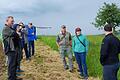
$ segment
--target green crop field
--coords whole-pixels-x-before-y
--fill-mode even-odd
[[[99,61],[100,55],[100,50],[101,42],[104,36],[94,36],[90,35],[92,36],[87,36],[87,37],[89,41],[89,51],[87,56],[87,60],[88,70],[90,76],[102,78],[102,67]],[[54,36],[40,36],[38,37],[39,39],[40,40],[51,47],[53,50],[57,50],[58,52],[58,49],[56,43],[56,37]],[[120,71],[119,70],[119,74],[117,75],[120,75]],[[120,80],[120,76],[119,77],[119,80]]]

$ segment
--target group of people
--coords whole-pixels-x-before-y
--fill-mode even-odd
[[[3,29],[2,33],[4,49],[4,52],[7,57],[8,69],[8,80],[23,80],[20,78],[18,78],[19,72],[23,72],[20,67],[21,61],[23,58],[23,49],[24,51],[26,56],[26,60],[30,60],[33,55],[34,57],[35,51],[34,44],[34,40],[36,40],[37,39],[36,34],[36,27],[32,25],[32,23],[27,24],[29,25],[25,25],[21,22],[17,24],[14,24],[14,19],[12,16],[8,16],[6,20],[5,26]],[[74,53],[78,66],[78,70],[80,77],[81,78],[87,80],[88,78],[88,74],[86,61],[86,57],[88,52],[89,42],[87,38],[80,32],[82,31],[80,27],[77,27],[75,30],[75,36],[72,37],[70,33],[66,30],[66,26],[62,24],[60,33],[57,35],[56,42],[58,46],[60,54],[64,67],[65,71],[66,70],[70,69],[68,70],[72,73],[74,71],[73,68],[73,53]],[[112,31],[112,27],[114,27],[110,24],[106,24],[104,28],[105,32],[105,36],[102,42],[100,52],[100,63],[102,64],[103,68],[103,80],[119,80],[117,79],[117,75],[120,65],[119,59],[120,47],[120,40],[116,37],[113,35]],[[68,62],[67,64],[66,57],[68,57]]]
[[[72,52],[74,53],[76,60],[76,61],[78,65],[78,71],[80,75],[80,78],[87,80],[88,78],[88,74],[86,60],[86,56],[88,52],[88,49],[89,43],[87,39],[81,32],[80,26],[79,28],[78,26],[75,30],[75,36],[72,37],[74,38],[72,38],[70,33],[66,31],[66,27],[67,26],[63,25],[61,26],[61,30],[57,37],[56,42],[59,48],[60,54],[64,67],[65,70],[69,69],[70,72],[73,72],[73,65],[72,54],[73,56]],[[109,24],[107,24],[107,26],[106,24],[104,28],[105,34],[105,36],[102,42],[100,52],[100,62],[103,67],[103,80],[118,80],[117,75],[120,65],[119,59],[120,47],[120,40],[116,37],[115,36],[112,31],[112,29],[113,25]],[[68,57],[68,63],[67,65],[66,57]],[[69,63],[69,67],[68,65]]]
[[[24,25],[23,22],[17,23],[19,24],[14,24],[14,17],[10,16],[8,16],[6,20],[5,27],[3,28],[2,35],[3,40],[4,52],[5,53],[8,66],[8,80],[22,80],[22,78],[19,78],[21,72],[25,72],[20,68],[21,61],[23,58],[23,50],[24,50],[26,58],[26,60],[31,60],[31,57],[34,56],[35,51],[34,46],[34,40],[36,40],[37,39],[36,34],[36,27],[32,25],[32,23],[27,24],[29,25]]]

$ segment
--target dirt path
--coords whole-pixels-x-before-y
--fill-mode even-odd
[[[23,59],[22,69],[25,70],[25,74],[23,78],[25,80],[80,80],[77,70],[75,69],[74,69],[74,73],[70,73],[69,71],[65,71],[63,68],[63,66],[59,56],[59,53],[57,51],[53,51],[49,46],[45,46],[42,42],[38,41],[36,43],[36,53],[35,58],[34,56],[30,62],[28,62],[24,60]],[[98,79],[94,79],[90,77],[89,80],[100,80]],[[75,67],[76,68],[76,64],[75,65],[74,63]]]
[[[27,61],[24,59],[23,58],[22,65],[22,69],[26,72],[22,73],[24,74],[24,76],[22,76],[23,80],[82,80],[79,77],[79,75],[76,68],[77,68],[76,62],[75,64],[74,62],[75,67],[74,65],[75,68],[73,73],[71,73],[67,70],[66,72],[63,68],[63,66],[59,56],[59,53],[58,52],[53,50],[48,46],[44,45],[42,42],[38,41],[36,43],[36,51],[35,56],[34,58],[33,56],[31,61]],[[89,80],[99,80],[99,79],[90,77]],[[4,76],[5,78],[5,73]],[[2,80],[4,80],[3,78]]]
[[[3,53],[2,43],[0,41],[0,80],[6,80],[6,68],[4,62],[5,64],[5,56],[4,58],[5,55]]]

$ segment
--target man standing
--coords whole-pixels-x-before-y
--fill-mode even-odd
[[[119,63],[119,55],[118,57],[120,50],[120,42],[118,38],[114,36],[112,32],[112,28],[113,26],[109,24],[108,24],[104,27],[105,33],[105,37],[102,42],[100,54],[100,61],[103,67],[103,80],[118,80],[117,77],[117,73],[119,69],[120,64]]]
[[[18,38],[17,34],[12,27],[14,23],[14,18],[12,16],[8,16],[6,20],[5,27],[3,28],[2,35],[4,47],[4,51],[8,58],[8,80],[16,80],[16,75],[17,61],[16,56],[17,58],[16,50],[16,46],[17,44],[15,39]]]
[[[65,58],[67,54],[69,61],[69,68],[71,73],[73,70],[72,57],[71,47],[72,41],[71,34],[70,33],[66,31],[66,26],[64,25],[61,26],[61,31],[59,35],[57,37],[57,41],[56,41],[59,48],[61,57],[63,62],[64,68],[66,71],[68,68],[68,66]]]
[[[31,24],[33,23],[29,23],[28,28],[28,44],[29,48],[28,46],[29,50],[28,48],[29,52],[29,57],[34,56],[35,50],[34,44],[34,40],[36,40],[36,28]],[[32,49],[32,54],[31,51],[31,47]]]

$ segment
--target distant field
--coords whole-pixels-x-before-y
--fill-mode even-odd
[[[99,77],[101,78],[102,76],[102,67],[99,61],[100,51],[101,42],[104,36],[94,36],[90,35],[92,36],[87,36],[87,37],[89,41],[89,51],[87,56],[87,60],[88,70],[90,76]],[[43,41],[44,43],[50,46],[53,50],[57,50],[58,52],[58,49],[56,43],[56,37],[54,36],[39,36],[39,38],[38,36],[39,40]],[[120,74],[120,72],[119,70],[119,76]],[[120,80],[120,76],[119,77],[119,80]]]

